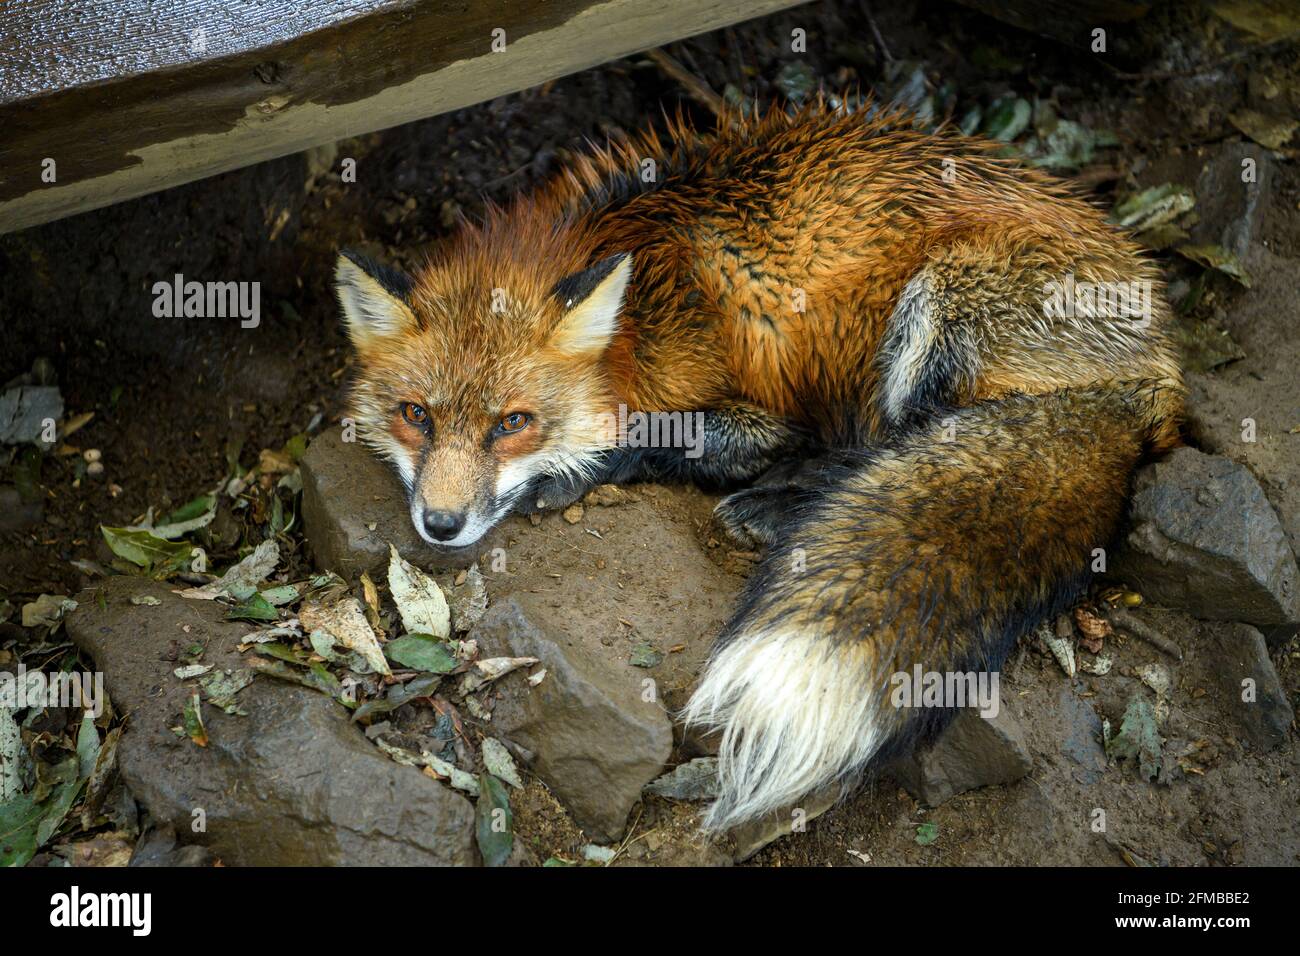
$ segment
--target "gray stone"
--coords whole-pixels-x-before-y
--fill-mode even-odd
[[[689,801],[714,799],[718,792],[718,761],[716,757],[700,757],[681,764],[668,773],[656,779],[645,787],[645,792],[670,799]]]
[[[152,828],[140,838],[128,864],[133,867],[191,867],[212,866],[218,861],[208,848],[197,845],[180,845],[175,830],[170,826]]]
[[[1256,748],[1266,750],[1283,746],[1289,738],[1290,728],[1295,716],[1284,687],[1269,656],[1267,644],[1262,634],[1250,625],[1235,623],[1224,627],[1216,628],[1211,639],[1212,652],[1216,657],[1212,671],[1219,680],[1226,711],[1237,718],[1239,725]],[[1249,680],[1249,693],[1244,683]]]
[[[1300,260],[1281,256],[1256,243],[1244,263],[1253,281],[1250,289],[1237,292],[1231,308],[1223,314],[1223,326],[1246,353],[1245,358],[1207,373],[1188,372],[1187,430],[1198,448],[1244,463],[1259,480],[1286,531],[1293,553],[1300,555],[1300,434],[1293,431],[1300,419],[1300,378],[1295,371],[1295,336],[1300,324]]]
[[[46,418],[57,422],[62,417],[64,406],[59,389],[53,386],[19,386],[0,393],[0,443],[13,444],[36,442],[41,438]]]
[[[976,710],[962,709],[933,743],[919,748],[910,755],[895,762],[892,768],[894,778],[923,804],[934,807],[961,793],[986,786],[1012,783],[1026,776],[1032,768],[1032,761],[1021,727],[1004,706],[995,717],[983,718]]]
[[[28,502],[23,499],[15,486],[0,486],[0,533],[25,530],[40,524],[44,516],[43,501]]]
[[[642,699],[644,673],[632,667],[615,670],[586,652],[581,645],[564,639],[545,608],[539,606],[525,593],[494,604],[469,636],[478,642],[480,656],[529,656],[538,658],[548,673],[537,687],[530,686],[521,670],[497,682],[499,697],[493,706],[491,727],[529,755],[532,770],[542,779],[595,842],[608,843],[622,835],[629,812],[640,797],[643,787],[659,775],[672,750],[672,725],[661,703]]]
[[[378,573],[387,569],[390,542],[406,560],[421,566],[465,567],[473,563],[489,539],[485,538],[478,546],[462,549],[434,549],[418,535],[410,521],[405,491],[393,470],[359,442],[343,442],[341,429],[334,428],[314,438],[301,462],[304,530],[317,567],[351,578],[364,572]]]
[[[1272,171],[1269,150],[1248,141],[1221,144],[1202,168],[1195,187],[1197,221],[1191,232],[1192,241],[1199,243],[1218,244],[1244,260],[1261,227]],[[1243,181],[1243,161],[1252,160],[1253,170],[1252,181]]]
[[[1264,629],[1272,642],[1293,634],[1300,619],[1300,573],[1280,523],[1258,482],[1243,465],[1189,448],[1179,448],[1165,460],[1141,469],[1136,478],[1131,512],[1133,527],[1111,570],[1153,602],[1183,609],[1200,618],[1243,621]]]
[[[1102,720],[1090,704],[1078,696],[1070,685],[1066,684],[1061,687],[1053,717],[1060,722],[1059,748],[1061,754],[1069,760],[1074,768],[1073,775],[1078,783],[1084,786],[1091,786],[1099,781],[1106,768],[1106,759],[1103,741]]]
[[[732,857],[736,862],[743,862],[777,839],[798,832],[803,832],[809,823],[833,807],[841,795],[838,788],[832,787],[813,793],[796,805],[778,810],[735,827],[727,833],[727,841],[731,849]]]
[[[165,584],[118,576],[79,596],[79,609],[65,620],[69,635],[96,661],[115,706],[130,717],[117,754],[123,781],[160,827],[171,826],[188,841],[206,846],[224,863],[239,865],[472,865],[479,862],[473,836],[475,810],[468,800],[410,767],[399,766],[378,751],[337,702],[315,691],[260,676],[236,698],[248,716],[230,716],[209,705],[202,708],[210,743],[202,748],[172,732],[194,687],[174,677],[176,651],[203,644],[203,662],[225,669],[245,666],[236,646],[248,626],[225,622],[221,605],[178,597]],[[155,606],[132,605],[131,596],[148,594],[162,602]],[[194,811],[201,809],[207,821],[203,832],[193,831]]]

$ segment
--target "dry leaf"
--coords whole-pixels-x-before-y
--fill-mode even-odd
[[[374,631],[367,620],[360,602],[354,597],[348,596],[327,607],[317,604],[305,605],[301,610],[299,616],[303,629],[309,633],[316,630],[324,630],[334,638],[335,643],[357,653],[373,671],[385,675],[392,673]]]
[[[441,589],[435,580],[400,557],[395,547],[390,544],[390,562],[388,570],[388,586],[399,611],[405,632],[409,634],[427,634],[445,640],[450,634],[450,610]]]

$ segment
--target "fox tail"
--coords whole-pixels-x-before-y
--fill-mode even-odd
[[[820,493],[794,507],[784,539],[770,550],[747,586],[740,607],[720,637],[684,715],[687,722],[720,733],[719,793],[703,824],[716,831],[796,803],[803,797],[837,783],[844,787],[941,729],[952,709],[893,705],[890,680],[920,665],[925,672],[958,673],[997,671],[1020,636],[1074,602],[1086,590],[1097,554],[1110,543],[1122,519],[1132,473],[1145,454],[1167,444],[1177,397],[1168,385],[1132,381],[973,404],[933,419],[894,444],[839,466]]]

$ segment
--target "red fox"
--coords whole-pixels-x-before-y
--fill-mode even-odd
[[[686,721],[719,733],[719,791],[704,826],[723,830],[837,783],[843,788],[941,728],[952,708],[895,708],[887,691],[895,673],[997,671],[1018,637],[1078,599],[1121,520],[1134,467],[1176,445],[1184,391],[1157,272],[1095,209],[1043,174],[996,156],[996,145],[948,131],[921,133],[905,115],[838,111],[820,102],[799,112],[725,116],[714,134],[693,130],[678,117],[664,137],[649,133],[578,159],[545,188],[462,228],[411,276],[345,253],[337,260],[337,291],[360,369],[351,404],[361,437],[401,473],[416,530],[434,545],[469,546],[512,510],[565,504],[598,482],[688,481],[728,491],[716,513],[728,532],[767,549],[685,710]],[[620,446],[608,424],[622,410],[702,413],[702,452]]]

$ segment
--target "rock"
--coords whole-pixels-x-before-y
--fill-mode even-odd
[[[119,768],[126,786],[159,826],[170,826],[229,865],[472,865],[479,862],[474,842],[474,808],[467,799],[409,767],[399,766],[379,752],[334,700],[311,690],[259,677],[235,698],[248,716],[229,716],[210,704],[202,708],[210,743],[204,749],[172,732],[194,687],[173,676],[177,650],[203,644],[202,662],[224,670],[242,667],[245,661],[235,648],[248,626],[224,622],[220,604],[178,597],[165,584],[115,576],[83,594],[80,609],[66,618],[68,633],[102,671],[114,705],[130,717],[118,751]],[[156,606],[132,604],[131,596],[156,597]],[[195,830],[199,809],[205,826]]]
[[[17,444],[40,441],[47,420],[58,421],[63,416],[64,404],[58,388],[51,386],[18,386],[0,393],[0,444]]]
[[[616,507],[631,502],[636,502],[640,500],[639,496],[632,489],[610,484],[602,484],[592,489],[583,499],[585,504],[598,507]]]
[[[1245,352],[1247,357],[1208,373],[1188,373],[1187,428],[1198,447],[1245,464],[1259,480],[1286,531],[1293,553],[1300,555],[1300,434],[1292,431],[1300,422],[1300,376],[1295,375],[1295,329],[1300,326],[1300,302],[1294,292],[1300,285],[1300,260],[1283,257],[1256,243],[1245,262],[1253,287],[1241,291],[1223,317],[1223,325]]]
[[[1266,630],[1271,641],[1279,641],[1294,633],[1300,618],[1300,574],[1279,521],[1259,484],[1243,465],[1189,448],[1179,448],[1165,460],[1138,471],[1131,510],[1133,526],[1111,572],[1131,584],[1150,601],[1184,609],[1200,618],[1245,621]]]
[[[133,867],[192,867],[211,866],[216,863],[216,858],[208,848],[198,845],[179,845],[174,827],[153,827],[140,838],[130,859],[129,865]]]
[[[1071,686],[1067,684],[1062,686],[1052,717],[1059,723],[1059,750],[1074,766],[1073,778],[1082,786],[1091,786],[1099,781],[1106,768],[1106,757],[1103,744],[1102,720],[1088,702],[1079,698]]]
[[[1190,232],[1193,243],[1217,244],[1244,260],[1251,245],[1258,235],[1265,207],[1264,197],[1271,183],[1272,165],[1269,150],[1250,142],[1222,143],[1202,167],[1195,188],[1197,221]],[[1249,162],[1252,174],[1248,177],[1243,163]]]
[[[834,806],[840,795],[838,788],[829,788],[810,795],[798,805],[778,810],[729,830],[727,836],[731,846],[733,859],[737,862],[743,862],[774,841],[795,832],[804,832],[808,823]]]
[[[1237,717],[1240,725],[1254,746],[1265,750],[1280,747],[1287,742],[1295,715],[1286,692],[1269,656],[1267,644],[1260,632],[1249,625],[1234,623],[1214,630],[1211,640],[1213,652],[1217,656],[1212,672],[1219,680],[1227,711]]]
[[[460,549],[435,549],[422,539],[411,524],[405,490],[393,470],[359,442],[343,442],[340,428],[327,430],[312,441],[300,464],[303,487],[302,507],[305,533],[317,566],[352,579],[367,571],[381,580],[388,563],[390,542],[406,560],[421,567],[465,567],[474,562],[493,536],[488,535],[473,547]]]
[[[701,757],[680,764],[670,772],[657,778],[645,787],[645,792],[672,799],[685,801],[706,800],[714,798],[718,791],[717,757]]]
[[[1004,706],[995,717],[986,718],[971,709],[960,710],[949,725],[933,743],[918,748],[914,753],[895,762],[891,768],[894,778],[923,804],[934,807],[960,793],[986,786],[1012,783],[1027,775],[1032,768],[1032,761],[1020,725]]]
[[[530,687],[522,671],[499,680],[491,727],[530,755],[530,766],[594,841],[613,842],[622,834],[629,812],[640,797],[642,788],[659,775],[672,750],[672,725],[661,703],[643,700],[642,675],[631,668],[613,669],[561,635],[545,608],[538,607],[528,594],[520,594],[492,606],[469,636],[477,641],[481,656],[529,656],[538,658],[548,673],[538,686]]]
[[[26,530],[40,524],[44,515],[42,499],[30,502],[24,500],[16,487],[9,485],[0,486],[0,533]]]

